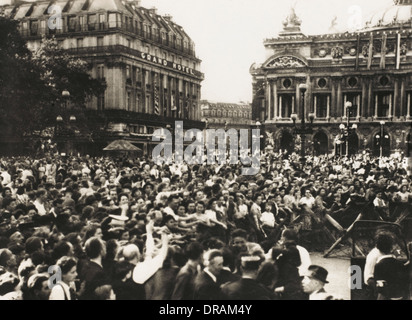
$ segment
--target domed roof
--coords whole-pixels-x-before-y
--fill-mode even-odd
[[[366,23],[366,27],[370,28],[373,27],[382,27],[392,25],[402,24],[411,22],[412,18],[412,1],[408,0],[399,0],[394,2],[397,3],[383,10],[378,11],[369,18]]]

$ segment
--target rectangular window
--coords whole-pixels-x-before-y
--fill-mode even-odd
[[[345,118],[347,116],[347,112],[349,112],[349,117],[351,118],[355,118],[359,115],[360,117],[361,113],[360,105],[361,99],[361,95],[358,93],[351,93],[344,95],[346,96],[346,100],[343,102],[345,103],[343,113],[341,114],[345,115]],[[346,102],[351,102],[352,106],[346,112],[345,106],[346,108]]]
[[[126,66],[126,78],[129,79],[131,78],[130,66]]]
[[[105,106],[105,101],[104,92],[102,95],[101,93],[98,97],[98,110],[104,110]]]
[[[115,13],[109,13],[108,20],[109,28],[116,28],[117,26],[117,14]]]
[[[389,116],[390,106],[392,106],[392,95],[389,93],[379,93],[378,96],[377,116],[380,117],[387,117]]]
[[[106,22],[106,15],[104,14],[100,14],[99,17],[99,23],[103,23]]]
[[[131,92],[129,91],[127,93],[126,110],[128,111],[131,111]]]
[[[281,118],[290,118],[292,111],[292,105],[293,95],[291,94],[283,94],[279,95],[279,104],[278,117]]]
[[[92,30],[90,31],[96,30],[97,19],[97,15],[95,14],[91,15],[89,15],[88,18],[88,30]]]
[[[135,110],[138,112],[141,112],[141,95],[137,93],[136,96],[135,106]]]
[[[97,46],[99,47],[103,46],[103,39],[105,38],[101,37],[97,37]]]
[[[78,18],[75,16],[71,17],[69,17],[68,20],[68,31],[71,32],[77,31],[76,28],[77,30]]]
[[[41,31],[39,31],[43,34],[45,34],[46,28],[46,21],[41,21],[40,24]]]
[[[314,107],[315,114],[316,118],[325,118],[327,117],[327,113],[328,97],[330,95],[324,94],[319,94],[315,96]]]
[[[99,79],[103,79],[105,78],[105,74],[104,65],[98,65],[97,68],[97,78]]]
[[[84,16],[80,16],[79,19],[80,29],[83,30],[84,30],[85,22],[85,18]]]
[[[142,83],[142,73],[140,68],[136,68],[136,85],[139,87],[141,87]]]
[[[151,113],[150,107],[151,105],[151,99],[150,95],[146,95],[145,104],[145,108],[144,112],[149,113]]]
[[[38,21],[31,21],[30,26],[30,34],[33,35],[37,35],[38,33]]]

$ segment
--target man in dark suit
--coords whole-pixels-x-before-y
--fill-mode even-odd
[[[87,256],[89,258],[84,265],[80,268],[79,273],[79,279],[83,282],[85,282],[85,287],[84,294],[80,296],[80,300],[92,300],[96,299],[94,291],[99,285],[107,283],[108,279],[106,278],[106,274],[103,269],[102,260],[106,254],[106,246],[104,242],[100,239],[96,237],[92,237],[86,241],[85,247]]]
[[[273,293],[268,289],[261,284],[256,281],[256,278],[258,273],[259,267],[262,261],[261,257],[255,256],[243,256],[241,259],[242,278],[236,281],[228,283],[222,286],[222,290],[224,299],[233,300],[272,300],[275,298]]]
[[[221,271],[223,268],[223,256],[221,251],[217,250],[213,250],[209,253],[207,266],[204,269],[200,274],[198,274],[195,280],[194,293],[194,300],[221,300],[221,291],[219,286],[217,277],[219,276]]]
[[[187,245],[185,249],[186,256],[188,259],[187,263],[181,269],[177,275],[175,284],[171,300],[193,300],[194,284],[195,278],[197,274],[197,269],[199,265],[202,261],[203,248],[200,243],[196,242],[192,242]]]

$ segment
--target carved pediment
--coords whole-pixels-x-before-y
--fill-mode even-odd
[[[266,67],[275,68],[291,68],[302,67],[306,67],[306,63],[303,61],[293,56],[279,56],[281,57],[277,57],[270,61],[266,64]]]

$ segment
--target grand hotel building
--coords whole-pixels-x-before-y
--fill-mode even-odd
[[[411,97],[412,93],[412,5],[410,0],[398,0],[393,6],[372,16],[363,29],[355,32],[338,33],[334,32],[309,36],[302,33],[300,28],[301,22],[293,10],[283,23],[284,27],[277,37],[265,40],[266,62],[251,65],[250,72],[253,78],[253,120],[259,120],[264,126],[264,130],[273,137],[275,150],[295,151],[296,129],[301,127],[302,114],[311,130],[306,134],[307,144],[307,153],[322,154],[334,152],[340,154],[351,154],[368,149],[375,154],[387,155],[397,149],[404,152],[409,152],[412,117]],[[347,133],[348,123],[351,130]]]
[[[106,81],[107,88],[104,94],[91,100],[87,107],[89,119],[101,129],[93,137],[94,143],[75,141],[75,150],[91,153],[100,151],[111,141],[119,138],[128,140],[149,154],[153,147],[151,135],[156,128],[173,125],[175,120],[184,120],[184,126],[188,128],[203,128],[204,124],[201,120],[199,103],[201,86],[204,75],[200,71],[201,60],[196,57],[194,43],[181,26],[174,22],[171,16],[158,15],[156,8],[147,9],[140,6],[140,1],[110,0],[80,0],[48,1],[39,0],[32,2],[16,1],[3,7],[4,14],[20,22],[20,32],[28,42],[29,49],[37,49],[42,37],[54,35],[61,46],[74,56],[84,59],[90,64],[92,77]],[[48,27],[51,20],[57,28]],[[58,26],[53,17],[60,17]]]

